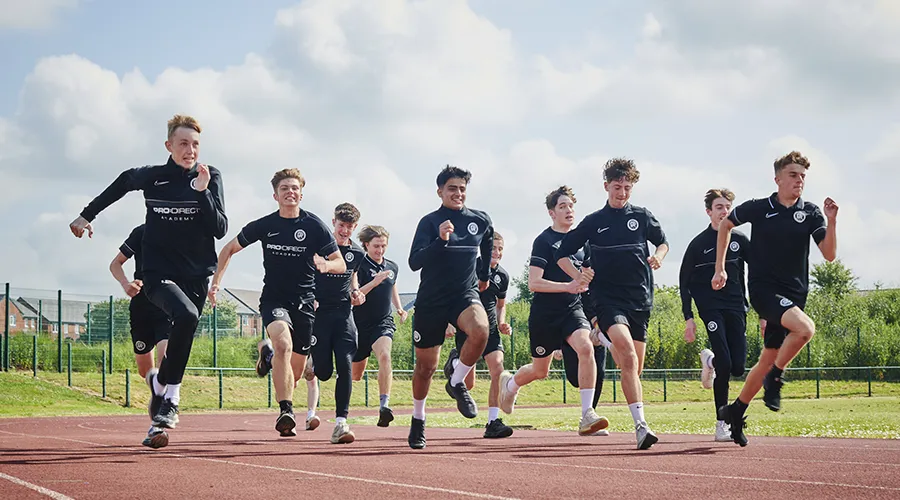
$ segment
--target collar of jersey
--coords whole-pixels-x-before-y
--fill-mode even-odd
[[[769,197],[770,206],[776,210],[780,210],[784,211],[792,209],[803,209],[805,204],[804,200],[800,197],[795,204],[787,208],[778,201],[777,190]]]
[[[630,202],[626,202],[626,204],[621,208],[615,208],[610,205],[608,199],[604,208],[608,209],[614,213],[624,213],[630,210],[632,206]]]
[[[171,169],[174,169],[184,175],[188,175],[195,174],[197,170],[197,165],[196,161],[190,170],[186,170],[181,166],[174,162],[174,160],[170,154],[167,161],[166,166]]]

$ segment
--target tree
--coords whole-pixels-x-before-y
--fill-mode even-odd
[[[528,283],[529,267],[528,263],[526,263],[522,272],[519,276],[512,279],[513,284],[517,291],[517,296],[516,301],[523,301],[531,305],[534,293],[529,288]]]
[[[826,261],[819,264],[814,265],[811,272],[812,284],[819,290],[827,294],[837,298],[841,298],[856,290],[856,286],[858,278],[853,274],[852,270],[847,267],[839,260],[831,262]]]

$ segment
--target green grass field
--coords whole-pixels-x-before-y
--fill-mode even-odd
[[[748,435],[890,438],[900,439],[900,384],[873,382],[873,397],[867,397],[867,382],[821,381],[820,388],[821,399],[815,399],[815,381],[796,381],[785,387],[785,403],[782,412],[772,413],[757,401],[748,412]],[[145,412],[148,390],[137,374],[131,377],[131,408],[125,408],[125,376],[119,373],[107,377],[107,399],[101,399],[102,381],[99,373],[73,373],[73,389],[67,388],[67,373],[40,372],[37,381],[27,372],[0,373],[0,417],[139,414]],[[697,380],[667,382],[665,391],[671,402],[662,403],[662,381],[644,382],[647,419],[657,433],[711,433],[714,425],[712,392],[701,388]],[[510,415],[501,415],[509,425],[569,431],[574,431],[579,417],[578,391],[570,386],[566,388],[567,404],[563,406],[563,384],[559,379],[537,382],[522,389],[518,401],[522,407]],[[223,376],[223,410],[266,410],[268,406],[267,380],[243,375]],[[217,377],[188,374],[182,388],[182,412],[218,410],[219,390]],[[451,411],[431,412],[428,417],[429,427],[483,427],[486,417],[488,380],[479,379],[473,392],[481,412],[479,418],[468,420]],[[612,404],[611,387],[607,384],[598,412],[610,418],[612,432],[632,432],[631,417],[619,394],[618,404]],[[411,403],[411,385],[408,378],[396,377],[391,398],[393,408],[408,408]],[[435,378],[428,404],[429,409],[454,408],[455,404],[444,391],[442,378]],[[320,409],[324,416],[331,417],[334,381],[321,382]],[[356,382],[350,409],[365,407],[365,383]],[[298,411],[305,407],[306,385],[302,380],[293,398]],[[373,377],[369,384],[369,406],[375,408],[378,404],[377,384]],[[375,417],[355,417],[350,423],[374,424]],[[398,417],[397,425],[409,425],[407,417]],[[731,390],[736,391],[740,384],[735,382]],[[542,408],[528,408],[524,406],[553,406]]]

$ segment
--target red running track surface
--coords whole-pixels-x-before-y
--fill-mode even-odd
[[[712,442],[712,436],[660,435],[660,442],[647,451],[636,450],[634,434],[613,434],[607,437],[580,437],[573,433],[518,429],[512,437],[499,440],[484,440],[479,429],[426,429],[427,449],[416,451],[407,448],[407,427],[353,426],[358,441],[348,445],[330,445],[331,424],[326,422],[314,432],[299,431],[296,438],[279,438],[273,428],[276,414],[183,414],[178,428],[170,431],[170,446],[154,451],[140,445],[148,426],[147,416],[41,418],[0,420],[0,499],[240,498],[387,499],[414,498],[624,498],[814,498],[818,500],[856,498],[900,498],[900,440],[882,440],[752,437],[748,447]]]

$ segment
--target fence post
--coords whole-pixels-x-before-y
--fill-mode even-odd
[[[219,369],[218,373],[219,405],[219,409],[223,409],[223,371]]]
[[[816,399],[820,399],[820,370],[818,367],[816,370]]]
[[[39,299],[38,304],[38,327],[37,329],[39,333],[42,330],[43,326],[43,318],[42,301],[43,300]]]
[[[664,398],[664,402],[667,402],[667,371],[665,368],[663,372]]]
[[[125,407],[130,407],[130,370],[126,368],[125,373]]]
[[[811,367],[811,342],[812,341],[808,342],[806,346],[807,354],[807,367]]]
[[[217,353],[217,313],[218,309],[215,307],[213,307],[212,320],[213,349],[213,366],[218,368]]]
[[[868,393],[868,397],[872,397],[872,371],[871,367],[867,367],[867,371]]]
[[[857,367],[861,366],[861,331],[859,326],[857,326],[857,361],[856,365]],[[858,370],[857,372],[857,378],[859,375]]]
[[[108,343],[109,359],[109,373],[112,373],[113,357],[113,348],[114,326],[114,300],[112,294],[109,297],[109,339]]]
[[[368,378],[368,370],[366,370],[365,372],[364,370],[364,375],[365,399],[365,406],[368,407],[369,405],[369,399]]]
[[[62,340],[64,335],[62,325],[62,291],[58,289],[57,298],[57,311],[58,349],[58,373],[62,373]]]
[[[9,346],[10,326],[9,321],[10,301],[9,297],[10,293],[10,283],[5,283],[5,290],[4,301],[5,305],[4,312],[5,310],[4,319],[4,335],[2,349],[2,355],[3,357],[1,365],[3,370],[9,371]]]
[[[616,377],[616,373],[613,369],[613,371],[611,371],[613,390],[613,402],[615,403],[617,400],[617,390]]]
[[[268,407],[271,408],[272,406],[272,391],[273,387],[272,382],[272,376],[271,371],[269,371],[268,376]]]
[[[87,324],[86,328],[87,340],[88,345],[92,345],[91,330],[91,305],[89,302],[87,305]]]
[[[38,365],[38,361],[37,350],[38,346],[37,337],[37,333],[33,337],[33,354],[32,358],[33,372],[33,377],[37,378]]]
[[[72,344],[69,342],[67,342],[67,376],[68,386],[71,387],[72,385]]]
[[[510,320],[511,333],[510,331],[510,349],[512,354],[511,359],[512,365],[512,369],[515,370],[517,365],[516,364],[515,336],[516,329],[515,328],[515,322],[514,318]]]
[[[562,378],[563,380],[563,404],[565,404],[567,403],[566,398],[566,378],[564,373]]]
[[[106,389],[106,380],[107,360],[106,351],[101,351],[102,375],[102,397],[105,398],[107,394]]]

